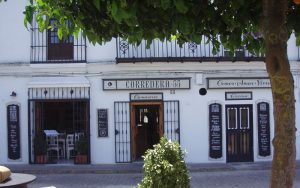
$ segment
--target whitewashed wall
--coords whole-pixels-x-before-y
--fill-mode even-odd
[[[129,65],[114,65],[98,66],[94,64],[89,66],[90,73],[102,70],[102,74],[88,77],[92,85],[91,92],[91,133],[94,134],[91,141],[92,153],[92,163],[114,163],[115,158],[114,127],[114,101],[129,101],[129,93],[139,92],[141,91],[102,91],[102,78],[150,78],[161,77],[165,78],[184,77],[191,77],[191,89],[187,90],[176,90],[175,94],[171,94],[169,90],[149,90],[141,92],[162,92],[164,96],[164,100],[180,100],[180,122],[181,130],[180,134],[182,147],[187,151],[186,162],[226,162],[226,158],[225,113],[225,104],[253,104],[253,135],[254,157],[254,161],[265,160],[271,160],[272,156],[268,157],[258,157],[258,146],[256,114],[256,105],[260,100],[264,100],[270,102],[271,125],[273,125],[272,114],[273,107],[271,101],[272,96],[270,89],[257,89],[251,90],[253,93],[253,99],[248,101],[225,101],[225,94],[225,90],[208,90],[207,95],[203,96],[199,95],[199,89],[203,87],[206,88],[206,77],[233,77],[231,70],[238,70],[242,72],[249,70],[249,64],[244,67],[239,64],[225,63],[223,68],[217,66],[213,69],[207,64],[202,65],[190,63],[188,68],[182,68],[188,64],[174,63],[171,67],[164,63],[160,64],[146,64],[133,66]],[[223,109],[223,158],[220,160],[215,160],[209,159],[208,148],[209,144],[208,133],[208,105],[214,101],[221,102]],[[97,133],[96,108],[109,108],[109,138],[98,138],[94,135]],[[258,72],[249,71],[245,74],[239,76],[248,76],[265,77],[266,73],[260,70],[265,67],[260,63],[257,67]],[[196,74],[202,73],[204,69],[203,85],[196,85]],[[228,89],[227,91],[251,91],[248,89]],[[225,72],[216,74],[215,72],[221,69],[228,69]],[[271,136],[273,136],[273,128],[271,128]]]
[[[176,90],[174,95],[168,90],[152,90],[142,92],[162,92],[165,100],[180,100],[180,106],[181,146],[187,151],[186,162],[226,162],[225,109],[225,104],[253,104],[253,135],[254,161],[271,160],[271,157],[258,157],[258,150],[256,112],[256,103],[262,99],[270,102],[271,126],[273,123],[272,112],[273,108],[271,91],[267,89],[253,89],[253,99],[248,101],[224,101],[225,90],[208,90],[207,95],[203,96],[199,95],[199,88],[206,88],[205,78],[210,77],[266,77],[264,63],[260,62],[245,63],[241,62],[199,63],[163,63],[115,64],[116,50],[116,44],[114,40],[103,45],[97,45],[87,44],[87,64],[46,64],[30,65],[30,33],[23,25],[24,14],[22,13],[27,2],[26,0],[10,0],[4,3],[0,3],[0,85],[1,90],[0,95],[0,125],[1,129],[0,136],[0,163],[16,163],[7,160],[7,138],[6,105],[14,103],[20,104],[21,148],[21,159],[18,163],[28,163],[28,108],[27,85],[32,76],[78,75],[84,76],[90,81],[91,87],[90,116],[91,138],[91,163],[96,164],[115,163],[114,101],[129,101],[129,93],[137,91],[102,91],[102,78],[146,78],[191,77],[191,90]],[[208,105],[215,101],[221,103],[223,110],[223,158],[219,160],[210,160],[208,154]],[[109,119],[109,138],[97,138],[97,127],[96,112],[97,108],[107,108]],[[297,148],[300,147],[300,104],[300,93],[298,84],[299,76],[299,62],[292,61],[291,66],[296,79],[295,94],[296,98]],[[290,60],[298,60],[298,50],[295,46],[295,39],[293,35],[288,43],[288,53]],[[203,74],[203,84],[196,84],[196,74]],[[17,93],[17,97],[9,97],[12,91]],[[231,89],[227,91],[251,91],[243,89],[235,90]],[[297,149],[297,159],[300,159],[300,151]],[[274,129],[272,125],[271,132],[273,137]]]
[[[11,66],[2,63],[0,73],[1,76],[0,83],[1,90],[0,95],[1,106],[0,110],[1,126],[3,128],[0,134],[0,163],[15,163],[7,159],[7,137],[6,108],[7,104],[15,103],[20,104],[20,113],[21,140],[21,152],[22,158],[18,163],[28,163],[28,108],[27,85],[30,81],[33,75],[42,75],[46,76],[58,74],[63,75],[84,75],[89,81],[91,85],[90,118],[91,136],[91,163],[96,164],[115,163],[114,106],[114,101],[129,101],[129,94],[138,91],[103,91],[102,86],[102,78],[146,78],[191,77],[191,89],[187,90],[175,90],[175,94],[171,94],[169,90],[151,90],[142,92],[162,92],[164,96],[164,100],[180,100],[180,122],[181,130],[180,134],[182,147],[187,151],[186,161],[195,163],[210,162],[226,162],[225,109],[226,104],[253,104],[253,135],[254,157],[254,161],[271,160],[271,157],[258,157],[258,149],[256,113],[256,103],[261,100],[270,101],[271,125],[274,123],[272,117],[273,106],[271,100],[272,98],[270,89],[228,89],[227,91],[253,91],[253,99],[246,101],[225,101],[225,94],[225,90],[208,89],[207,95],[203,96],[199,95],[199,88],[206,88],[206,77],[231,77],[234,75],[238,77],[242,76],[247,77],[251,76],[260,77],[266,76],[266,72],[262,71],[264,67],[262,63],[256,65],[255,72],[253,69],[253,64],[237,63],[224,63],[222,67],[215,64],[183,63],[174,63],[172,67],[167,64],[162,63],[158,64],[146,64],[134,66],[130,65],[100,64],[89,64],[84,68],[81,66],[71,68],[67,66],[60,66],[59,70],[50,67],[23,65],[23,67],[18,65]],[[208,148],[208,105],[216,101],[222,104],[223,116],[223,158],[219,160],[215,160],[209,159]],[[109,119],[109,137],[105,138],[97,138],[97,129],[96,110],[99,108],[107,108]],[[296,84],[296,114],[299,114],[299,100],[300,93]],[[196,84],[196,74],[203,74],[203,84]],[[11,97],[10,95],[13,90],[17,93],[17,97]],[[299,147],[299,130],[297,133],[297,147]],[[299,124],[299,116],[297,116],[297,128],[300,129]],[[275,129],[271,126],[271,137]],[[299,151],[297,151],[297,159],[300,159]],[[296,83],[299,78],[296,75]],[[4,73],[9,75],[3,77]],[[236,73],[240,71],[240,75]]]
[[[26,93],[27,87],[27,83],[29,79],[28,77],[23,77],[8,76],[4,77],[0,77],[0,89],[1,87],[0,98],[1,103],[0,110],[0,118],[1,120],[0,125],[1,129],[0,138],[0,163],[28,163],[28,108],[27,91]],[[18,104],[20,108],[20,128],[21,160],[12,160],[8,159],[7,146],[7,105],[11,104]],[[10,95],[13,90],[17,95],[16,97],[11,97]]]
[[[24,62],[29,63],[30,57],[30,33],[25,27],[23,22],[24,18],[23,12],[27,1],[25,0],[19,1],[21,0],[8,0],[10,1],[0,3],[0,39],[1,43],[0,48],[0,63],[7,63]]]

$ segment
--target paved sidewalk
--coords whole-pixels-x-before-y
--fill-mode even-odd
[[[78,174],[86,173],[101,174],[111,174],[134,173],[143,173],[143,163],[128,163],[124,164],[110,164],[88,165],[61,164],[47,164],[43,165],[35,164],[13,164],[15,165],[10,164],[4,165],[11,169],[12,172],[17,173],[43,174],[73,174],[71,173]],[[271,169],[271,162],[254,162],[252,163],[208,163],[187,163],[188,168],[190,172],[207,172],[226,171],[249,170],[264,170]],[[300,170],[300,161],[296,161],[296,168]]]

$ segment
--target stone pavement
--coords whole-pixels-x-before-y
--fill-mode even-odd
[[[137,163],[115,164],[84,165],[64,164],[42,164],[44,165],[36,164],[3,164],[12,170],[12,172],[17,173],[42,174],[73,174],[71,173],[78,174],[88,173],[99,174],[106,174],[139,173],[143,173],[143,162]],[[204,163],[206,164],[200,163],[187,163],[188,168],[190,172],[209,172],[226,171],[249,170],[264,170],[271,169],[271,162],[253,162],[251,163]],[[300,170],[300,161],[296,161],[296,168]]]

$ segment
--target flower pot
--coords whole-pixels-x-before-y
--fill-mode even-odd
[[[44,164],[48,162],[47,157],[46,155],[37,155],[36,158],[36,163],[39,164]]]
[[[87,164],[87,155],[76,155],[75,160],[75,164]]]

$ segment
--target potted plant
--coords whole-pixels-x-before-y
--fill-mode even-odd
[[[47,157],[47,143],[45,139],[42,135],[36,135],[34,139],[34,146],[35,162],[38,164],[44,164],[48,162]]]
[[[76,153],[75,160],[75,164],[87,164],[88,160],[87,157],[88,149],[88,145],[87,138],[84,136],[80,136],[78,140],[75,143],[75,149]]]

